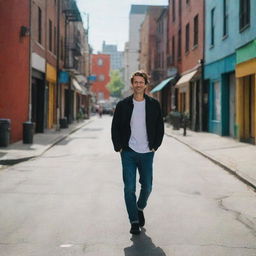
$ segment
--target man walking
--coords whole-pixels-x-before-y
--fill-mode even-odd
[[[153,167],[153,161],[154,153],[158,148],[161,145],[164,133],[164,125],[160,105],[158,101],[146,95],[145,91],[149,82],[147,74],[143,71],[137,71],[131,75],[131,83],[134,93],[134,94],[124,99],[117,104],[113,117],[111,130],[113,143],[115,151],[120,152],[123,172],[124,190],[124,194],[126,206],[131,225],[130,234],[140,234],[140,227],[144,226],[145,220],[143,211],[147,204],[147,201],[152,189]],[[140,195],[137,201],[136,197],[136,178],[137,168],[139,173],[139,181],[141,185]]]

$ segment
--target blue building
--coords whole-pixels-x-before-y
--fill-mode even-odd
[[[237,137],[236,113],[237,97],[236,93],[237,89],[236,77],[237,51],[245,45],[253,41],[256,37],[256,16],[253,12],[256,8],[256,1],[252,0],[205,0],[205,54],[204,77],[206,84],[204,101],[208,101],[209,112],[208,121],[208,128],[209,132],[227,136]]]

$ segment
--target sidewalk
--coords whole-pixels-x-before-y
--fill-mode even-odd
[[[90,119],[79,122],[75,122],[68,127],[68,128],[57,131],[53,129],[45,131],[45,133],[35,134],[33,138],[33,144],[23,144],[23,141],[19,141],[15,143],[11,144],[7,147],[0,147],[0,168],[6,165],[10,165],[25,161],[30,159],[41,155],[53,146],[65,138],[70,134],[74,132],[89,123],[94,120],[94,115]]]
[[[165,132],[167,136],[170,136],[181,142],[197,152],[211,160],[225,169],[247,184],[256,189],[256,146],[250,144],[238,142],[238,141],[232,138],[228,137],[223,137],[215,134],[204,132],[194,132],[187,129],[187,136],[183,136],[183,129],[177,130],[173,130],[171,125],[165,125]]]

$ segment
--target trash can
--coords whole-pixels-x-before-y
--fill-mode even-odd
[[[26,144],[31,144],[33,143],[34,127],[34,123],[30,122],[24,122],[23,125],[23,143]]]
[[[172,123],[174,131],[175,130],[179,130],[181,125],[181,113],[179,112],[172,112],[171,115]]]
[[[10,129],[11,123],[10,119],[0,119],[0,147],[8,147],[9,143],[10,143]]]
[[[59,124],[60,124],[60,128],[68,128],[68,124],[67,119],[66,117],[62,118],[61,117]]]

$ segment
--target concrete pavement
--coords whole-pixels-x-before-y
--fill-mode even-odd
[[[177,130],[173,130],[172,126],[167,124],[165,127],[165,134],[172,137],[211,160],[225,169],[247,184],[256,189],[256,146],[236,141],[232,138],[219,136],[215,134],[203,132],[194,132],[187,129],[187,136],[183,136],[183,129]],[[32,145],[24,144],[20,141],[12,144],[6,148],[0,147],[0,166],[9,165],[30,159],[41,155],[50,148],[65,138],[70,134],[74,132],[98,117],[94,116],[88,120],[70,125],[68,129],[61,129],[60,131],[50,130],[42,134],[34,134],[34,142]]]
[[[227,137],[223,137],[215,134],[204,132],[194,132],[187,129],[187,135],[183,137],[183,129],[177,130],[173,130],[172,125],[166,125],[165,130],[166,135],[172,137],[186,145],[197,152],[211,160],[225,169],[247,184],[256,189],[256,146],[250,144],[239,142],[233,138]]]
[[[75,122],[65,129],[61,129],[57,132],[55,129],[47,130],[43,133],[39,133],[34,135],[33,140],[33,144],[23,144],[23,141],[19,141],[15,143],[11,144],[7,147],[0,147],[0,168],[6,165],[11,165],[37,157],[41,155],[45,152],[50,148],[65,138],[70,134],[76,131],[85,125],[91,122],[96,117],[94,116],[89,119],[79,122]]]
[[[73,133],[39,157],[9,167],[0,171],[0,256],[26,256],[30,255],[43,256],[77,255],[90,256],[224,256],[256,256],[256,221],[255,217],[256,205],[256,193],[220,167],[173,138],[166,136],[161,147],[155,155],[153,190],[145,210],[146,224],[140,236],[132,236],[129,232],[130,227],[123,196],[123,183],[120,159],[120,154],[114,152],[110,137],[111,117],[104,115]]]

